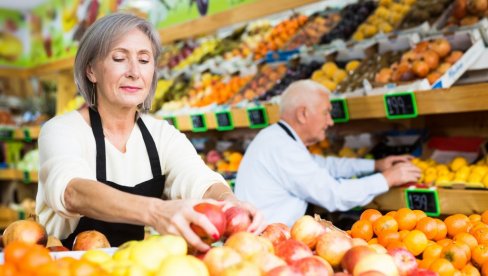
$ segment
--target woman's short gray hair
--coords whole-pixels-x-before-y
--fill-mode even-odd
[[[152,44],[155,68],[150,90],[149,94],[145,100],[139,107],[141,112],[146,112],[150,109],[158,80],[156,67],[159,56],[161,52],[159,35],[150,23],[143,19],[133,15],[124,13],[115,13],[99,19],[86,31],[80,42],[78,50],[76,55],[74,67],[74,77],[78,92],[82,95],[90,107],[96,107],[95,93],[96,89],[95,84],[90,81],[87,76],[87,67],[95,61],[105,58],[109,53],[114,43],[129,31],[136,28],[146,34]]]

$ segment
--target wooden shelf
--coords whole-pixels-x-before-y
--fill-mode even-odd
[[[486,210],[488,210],[488,201],[486,200],[488,196],[488,190],[455,189],[451,189],[439,188],[438,190],[440,210],[442,215],[447,215],[459,213],[468,215],[476,213],[480,214]],[[386,193],[377,197],[369,204],[365,208],[373,208],[384,211],[395,210],[400,208],[407,207],[404,194],[405,188],[394,188]]]
[[[23,181],[27,183],[37,183],[38,181],[38,173],[37,171],[25,172],[20,170],[14,169],[0,169],[0,181]]]
[[[488,110],[488,83],[483,83],[479,84],[459,86],[446,89],[441,89],[415,92],[419,115],[439,114],[480,111]],[[383,101],[383,95],[374,95],[347,99],[350,117],[351,120],[363,119],[386,118]],[[245,109],[230,109],[234,119],[235,128],[250,127]],[[178,129],[182,131],[192,131],[190,115],[182,115],[176,117]],[[279,106],[274,104],[265,104],[269,119],[270,124],[277,122],[279,119]],[[208,130],[216,129],[216,122],[214,112],[205,113]]]

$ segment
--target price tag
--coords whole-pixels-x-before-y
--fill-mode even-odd
[[[31,183],[30,172],[28,171],[23,171],[23,182],[26,184]]]
[[[384,96],[384,102],[387,119],[398,119],[413,118],[418,116],[417,106],[414,92],[402,92],[398,93],[386,94]]]
[[[234,125],[232,115],[230,111],[220,111],[215,113],[217,123],[217,127],[216,129],[220,131],[225,131],[234,129]]]
[[[207,131],[207,127],[205,118],[204,114],[194,114],[190,116],[192,125],[192,131],[195,132],[202,132]]]
[[[168,122],[168,123],[172,125],[176,128],[178,128],[177,123],[177,121],[175,117],[173,116],[170,116],[162,118]]]
[[[349,120],[349,115],[347,103],[346,99],[342,99],[336,98],[338,99],[332,99],[331,102],[332,107],[331,116],[333,120],[335,123],[339,123],[348,122]]]
[[[247,108],[247,112],[249,120],[249,124],[250,128],[262,128],[268,126],[269,123],[267,113],[264,107],[255,107],[251,108]]]
[[[413,210],[417,209],[424,211],[427,215],[432,216],[439,216],[441,212],[440,211],[439,199],[437,190],[425,189],[405,189],[405,196],[407,207]]]
[[[30,130],[27,128],[26,127],[23,131],[24,133],[24,137],[25,141],[30,142],[32,141],[32,138],[30,134]]]
[[[14,133],[13,129],[7,128],[0,128],[0,139],[3,139],[8,140],[13,139]]]

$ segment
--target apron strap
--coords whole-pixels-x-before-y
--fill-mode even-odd
[[[96,174],[97,180],[102,181],[106,181],[106,164],[105,145],[103,129],[101,119],[97,111],[89,107],[89,112],[92,129],[95,138],[96,144]]]
[[[139,127],[145,143],[146,149],[149,157],[152,173],[154,178],[155,177],[161,175],[162,175],[161,167],[158,153],[154,140],[151,135],[141,118],[140,115],[137,121],[137,123]]]
[[[296,141],[296,140],[291,131],[286,125],[280,122],[276,123],[286,132],[288,136],[292,138],[292,139]]]

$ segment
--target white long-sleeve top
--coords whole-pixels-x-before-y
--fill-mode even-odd
[[[271,125],[259,132],[247,149],[238,170],[235,186],[235,193],[238,198],[253,204],[264,213],[265,218],[268,223],[281,222],[290,226],[299,218],[305,214],[308,202],[321,206],[330,211],[339,210],[343,211],[369,203],[374,197],[389,190],[386,179],[379,173],[357,179],[345,179],[374,172],[374,161],[363,159],[337,158],[330,157],[326,158],[311,154],[293,129],[286,122],[282,121],[291,132],[295,139],[294,141],[278,124]]]
[[[81,215],[69,212],[65,209],[64,194],[67,185],[73,178],[80,178],[96,180],[96,150],[95,139],[91,128],[77,110],[63,115],[58,116],[50,120],[43,125],[38,141],[40,158],[40,165],[38,189],[36,200],[36,211],[40,221],[46,228],[48,234],[63,239],[73,232],[78,224]],[[163,193],[163,198],[168,199],[202,198],[206,190],[214,183],[226,183],[222,176],[214,172],[207,167],[185,135],[163,120],[158,120],[148,115],[141,116],[156,144],[163,173],[166,177],[165,187]],[[126,186],[133,186],[153,178],[146,148],[139,128],[136,123],[127,143],[125,153],[121,152],[105,138],[107,180]]]

